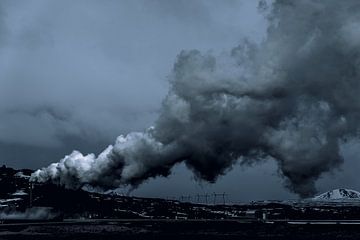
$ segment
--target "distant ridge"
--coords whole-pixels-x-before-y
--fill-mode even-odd
[[[360,192],[354,190],[342,188],[338,188],[340,189],[336,189],[326,192],[314,197],[313,200],[329,201],[336,200],[359,200],[360,202]]]

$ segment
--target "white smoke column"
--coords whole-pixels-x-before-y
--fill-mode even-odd
[[[38,170],[32,174],[30,181],[45,182],[49,181],[71,188],[80,188],[86,184],[107,189],[115,188],[124,185],[136,185],[142,182],[144,178],[153,177],[160,175],[167,176],[171,168],[178,159],[176,159],[178,148],[171,145],[166,146],[154,139],[151,133],[154,128],[150,128],[145,133],[137,132],[131,133],[125,136],[122,135],[118,137],[114,146],[110,146],[101,153],[97,157],[93,154],[84,155],[78,151],[74,151],[59,162],[52,164],[46,168]]]
[[[148,178],[168,175],[173,165],[183,160],[198,178],[213,182],[237,162],[250,165],[260,159],[275,159],[289,189],[304,197],[315,193],[315,182],[322,174],[339,166],[343,160],[339,152],[341,142],[358,136],[360,113],[360,102],[358,98],[360,91],[360,30],[356,27],[360,22],[360,3],[356,0],[341,1],[335,0],[324,1],[314,0],[293,1],[287,0],[277,0],[273,5],[268,17],[270,21],[267,38],[259,45],[246,41],[227,53],[215,56],[209,53],[204,54],[196,50],[181,52],[177,58],[170,80],[171,88],[163,104],[160,116],[154,127],[142,133],[131,133],[126,136],[120,136],[114,145],[109,147],[97,157],[92,154],[85,156],[78,152],[74,152],[59,162],[37,171],[31,177],[32,181],[50,181],[69,187],[79,187],[88,184],[106,189],[127,185],[136,186]],[[262,1],[261,8],[266,10],[266,4]]]

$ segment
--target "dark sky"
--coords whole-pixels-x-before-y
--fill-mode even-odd
[[[152,125],[158,115],[162,99],[166,96],[168,89],[167,77],[171,70],[177,55],[183,49],[195,49],[220,53],[237,45],[245,37],[259,43],[266,34],[267,21],[257,10],[258,2],[253,0],[210,1],[206,0],[189,1],[185,0],[154,0],[94,1],[90,0],[64,1],[47,0],[21,1],[3,0],[0,4],[0,150],[1,162],[16,168],[38,168],[58,160],[75,149],[80,151],[97,153],[113,142],[118,135],[134,131],[141,131]],[[175,196],[208,192],[227,192],[234,201],[261,199],[280,199],[297,197],[284,188],[275,163],[271,161],[251,167],[236,166],[225,176],[221,177],[216,184],[198,183],[184,165],[175,166],[173,174],[167,179],[161,178],[149,181],[132,193],[136,195],[149,196]],[[320,191],[342,186],[359,190],[360,184],[355,180],[360,166],[357,162],[358,143],[350,142],[343,146],[345,162],[343,169],[324,175],[317,185]]]

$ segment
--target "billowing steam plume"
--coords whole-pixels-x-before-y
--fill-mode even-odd
[[[360,4],[358,0],[336,1],[309,0],[295,1],[278,0],[268,7],[262,2],[261,7],[269,17],[269,27],[266,39],[259,45],[246,41],[229,52],[216,56],[195,50],[181,52],[178,56],[170,79],[171,88],[163,103],[161,113],[154,127],[144,132],[137,132],[118,137],[115,144],[109,147],[98,156],[91,154],[85,156],[75,151],[60,161],[35,172],[32,176],[33,181],[48,181],[75,188],[88,184],[106,189],[127,185],[136,186],[149,178],[159,176],[167,176],[174,165],[179,162],[185,162],[198,178],[213,182],[237,162],[249,165],[262,159],[275,159],[289,189],[304,197],[315,193],[315,182],[322,174],[340,165],[343,161],[339,151],[340,144],[347,139],[357,137],[360,120],[360,80],[359,76],[360,64]]]

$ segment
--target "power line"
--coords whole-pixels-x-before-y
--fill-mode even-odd
[[[212,196],[212,203],[215,205],[221,202],[224,206],[227,202],[228,198],[228,194],[224,193],[226,192],[220,193],[213,192],[212,194],[207,193],[203,194],[187,195],[182,195],[178,197],[178,200],[182,202],[194,202],[199,204],[202,203],[209,204]]]

